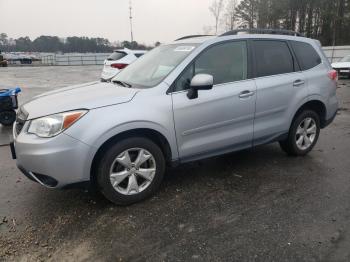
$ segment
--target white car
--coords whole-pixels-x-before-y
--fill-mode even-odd
[[[104,62],[104,67],[101,76],[101,81],[105,82],[110,80],[115,76],[123,69],[143,55],[148,51],[142,50],[130,50],[126,48],[123,49],[117,50],[115,50]]]
[[[340,61],[332,64],[333,69],[335,69],[338,73],[339,76],[348,76],[346,77],[350,78],[350,55],[343,57]]]

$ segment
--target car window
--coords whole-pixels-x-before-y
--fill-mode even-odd
[[[134,55],[138,58],[144,55],[144,53],[135,53]]]
[[[126,56],[127,54],[127,53],[120,51],[116,51],[112,53],[107,59],[109,61],[113,61],[118,60]]]
[[[159,84],[167,77],[169,73],[177,67],[183,60],[195,50],[198,44],[183,44],[173,44],[160,46],[155,48],[134,62],[124,69],[111,80],[114,81],[122,81],[127,83],[136,88],[150,88],[155,86]]]
[[[260,77],[287,73],[294,72],[294,61],[288,46],[286,42],[281,41],[267,40],[255,40],[254,43],[255,58],[256,64],[257,76]]]
[[[307,70],[312,68],[316,66],[321,63],[321,59],[317,52],[315,50],[310,44],[301,42],[293,41],[291,41],[291,45],[293,49],[298,61],[301,68],[301,70]]]
[[[247,78],[247,47],[245,41],[238,41],[236,42],[232,42],[216,45],[203,52],[181,75],[175,83],[175,91],[179,91],[189,89],[191,80],[195,74],[209,74],[213,76],[214,81],[214,85],[226,83],[243,80]]]

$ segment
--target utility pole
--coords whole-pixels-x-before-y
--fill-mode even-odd
[[[130,14],[129,16],[130,22],[131,38],[131,42],[135,41],[134,40],[133,38],[133,34],[132,19],[132,4],[131,0],[129,2],[129,14]]]

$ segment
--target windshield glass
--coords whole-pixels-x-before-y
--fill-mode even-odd
[[[133,87],[138,88],[148,88],[153,87],[157,85],[164,80],[167,75],[189,55],[198,45],[196,44],[172,44],[170,45],[164,45],[156,48],[149,52],[127,67],[116,76],[112,81],[121,82],[125,83]]]
[[[342,62],[350,62],[350,56],[347,56],[343,58],[339,61]]]

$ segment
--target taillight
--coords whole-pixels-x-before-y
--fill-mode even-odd
[[[332,70],[328,72],[328,77],[332,80],[338,80],[338,74],[336,70]]]
[[[119,63],[114,63],[110,65],[112,68],[123,69],[128,66],[127,64]]]

